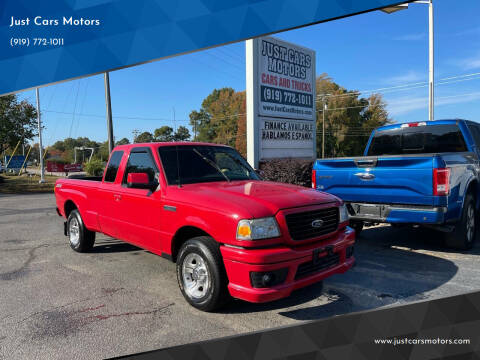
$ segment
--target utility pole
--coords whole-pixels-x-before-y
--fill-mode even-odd
[[[332,95],[330,94],[323,94],[322,97],[322,105],[323,103],[322,110],[322,115],[323,119],[322,124],[322,158],[326,157],[325,156],[325,128],[326,112],[328,108],[327,101],[326,102],[327,98],[326,97]]]
[[[193,141],[196,141],[197,137],[197,119],[195,119],[194,122],[194,137]]]
[[[173,119],[174,127],[174,131],[175,133],[177,129],[176,128],[176,124],[175,111],[175,107],[173,107]]]
[[[39,183],[45,183],[45,178],[44,163],[43,157],[42,136],[42,128],[41,121],[40,106],[39,93],[39,89],[37,86],[36,91],[36,95],[37,115],[38,129],[39,143],[39,147],[40,167],[41,177],[39,181]]]
[[[325,156],[325,115],[327,107],[326,101],[325,97],[322,98],[323,102],[322,113],[323,114],[322,131],[322,158],[326,157]]]
[[[131,142],[135,143],[135,141],[140,131],[138,129],[134,129],[133,131],[132,129],[133,141]]]
[[[107,126],[108,138],[109,152],[111,153],[113,150],[114,146],[113,125],[112,121],[111,102],[110,91],[109,74],[110,73],[106,72],[104,73],[105,93],[106,110]]]
[[[429,120],[432,121],[434,120],[434,21],[433,4],[433,0],[428,0],[429,8]]]
[[[433,0],[419,0],[417,1],[413,1],[413,3],[420,4],[427,4],[429,7],[429,106],[428,104],[429,112],[429,121],[434,121],[434,15]],[[408,9],[409,3],[404,3],[406,4],[401,4],[384,8],[380,10],[388,14],[403,10]]]

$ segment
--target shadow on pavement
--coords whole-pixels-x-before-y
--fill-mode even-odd
[[[402,227],[383,226],[379,227],[366,228],[359,237],[357,242],[366,242],[372,245],[390,247],[394,246],[407,248],[414,250],[423,250],[444,253],[464,254],[473,255],[480,255],[480,231],[477,231],[475,243],[473,249],[465,251],[448,248],[443,243],[442,233],[434,230],[423,228],[415,228],[406,226]]]
[[[97,240],[92,250],[90,250],[90,253],[115,253],[128,252],[139,251],[143,252],[146,251],[142,249],[128,243],[114,239],[99,239],[100,241]]]
[[[458,271],[457,265],[450,259],[435,255],[434,251],[449,251],[427,237],[424,233],[416,232],[410,229],[394,229],[390,227],[367,228],[357,242],[355,253],[357,263],[355,267],[344,274],[339,274],[325,280],[325,290],[318,284],[295,291],[289,298],[263,304],[252,304],[245,302],[237,302],[225,309],[223,313],[250,313],[286,309],[278,314],[298,320],[312,320],[357,311],[371,309],[401,301],[414,301],[426,298],[425,293],[435,289],[451,280]],[[418,248],[423,249],[431,249],[432,252],[423,253],[410,250]],[[312,304],[302,307],[302,305],[313,300]],[[296,307],[289,311],[288,307]],[[474,252],[478,252],[478,245]]]

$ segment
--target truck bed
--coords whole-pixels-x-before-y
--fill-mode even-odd
[[[470,152],[455,153],[434,153],[399,155],[351,157],[328,159],[318,159],[312,168],[315,172],[316,186],[318,190],[330,192],[348,202],[439,206],[444,205],[438,197],[434,197],[432,192],[433,168],[464,166],[470,163],[474,154]],[[458,183],[463,174],[452,171],[453,184]]]
[[[102,176],[94,176],[76,175],[70,175],[66,178],[70,179],[83,180],[96,181],[101,182],[102,180]]]

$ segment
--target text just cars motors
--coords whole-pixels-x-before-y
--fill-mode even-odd
[[[61,25],[66,26],[99,26],[102,22],[98,19],[87,19],[80,17],[81,18],[66,17],[64,16],[60,19],[52,19],[44,18],[41,16],[37,16],[32,19],[28,17],[22,19],[18,19],[12,16],[10,20],[10,23],[9,27],[22,26],[28,26],[32,25],[41,26],[57,26]]]

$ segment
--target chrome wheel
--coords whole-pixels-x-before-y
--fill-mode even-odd
[[[74,216],[70,219],[69,226],[69,236],[70,242],[74,247],[78,245],[80,240],[80,232],[79,223],[76,217]]]
[[[467,241],[472,243],[474,235],[475,231],[475,213],[474,208],[471,204],[467,209],[467,217],[466,221],[467,231]]]
[[[184,259],[182,266],[182,280],[185,293],[192,299],[200,299],[206,296],[211,285],[210,275],[206,263],[202,257],[195,253],[189,253]]]

